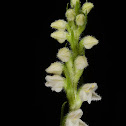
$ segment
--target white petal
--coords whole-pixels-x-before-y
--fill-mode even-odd
[[[87,95],[85,91],[81,90],[79,94],[81,100],[83,101],[87,101]]]
[[[63,88],[54,88],[53,86],[52,91],[61,92]]]
[[[97,88],[98,87],[96,83],[89,83],[85,84],[84,85],[82,88],[85,90],[91,90],[95,91]]]
[[[56,75],[50,76],[48,75],[45,77],[46,81],[50,82],[55,81],[63,81],[64,79],[64,78],[58,75]]]
[[[92,98],[92,92],[88,94],[87,102],[90,104],[91,104]]]
[[[101,95],[100,97],[97,93],[93,92],[92,95],[92,100],[95,101],[101,100]]]
[[[52,87],[54,84],[47,82],[45,84],[46,87]]]
[[[64,78],[58,75],[55,75],[51,76],[47,75],[45,79],[46,79],[47,83],[46,81],[45,86],[53,88],[52,89],[52,91],[60,92],[63,88],[64,86]]]
[[[79,126],[79,119],[67,119],[66,121],[66,125],[64,126]]]
[[[80,119],[79,120],[79,126],[89,126],[87,124]]]
[[[78,119],[81,118],[82,114],[83,116],[83,111],[80,109],[78,109],[78,110],[70,112],[68,115],[68,118],[74,119]]]

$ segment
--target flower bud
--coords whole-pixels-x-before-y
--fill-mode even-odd
[[[55,39],[60,43],[66,42],[64,41],[67,39],[66,36],[67,32],[63,31],[58,31],[58,30],[54,32],[51,34],[51,37]]]
[[[52,23],[51,22],[51,27],[59,30],[65,30],[66,28],[66,26],[67,22],[63,20],[58,20],[56,21]]]
[[[83,13],[87,13],[88,14],[94,6],[93,3],[89,2],[85,2],[82,7],[82,9]]]
[[[51,87],[52,91],[60,92],[63,88],[65,83],[64,80],[64,78],[58,75],[55,75],[51,76],[47,75],[45,78],[47,82],[46,81],[45,86],[50,87]]]
[[[69,61],[71,54],[70,50],[68,48],[64,47],[65,48],[61,48],[58,52],[57,56],[61,61],[65,62]]]
[[[76,23],[79,27],[80,26],[84,25],[85,17],[83,14],[80,14],[76,16]]]
[[[61,75],[61,74],[63,70],[63,64],[59,62],[55,62],[51,64],[45,71],[48,73],[57,74],[57,75]]]
[[[66,12],[66,16],[68,21],[74,21],[75,17],[75,13],[74,9],[68,9]]]
[[[75,8],[76,2],[79,2],[79,0],[71,0],[71,5],[73,8],[74,6]]]
[[[98,44],[98,40],[94,37],[87,35],[89,36],[84,37],[83,40],[83,44],[86,49],[91,49],[93,46]]]
[[[84,56],[78,56],[75,60],[75,66],[76,68],[81,70],[82,69],[86,68],[88,65],[87,58]]]

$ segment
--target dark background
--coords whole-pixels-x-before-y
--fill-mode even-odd
[[[117,30],[120,26],[118,26],[120,17],[119,18],[118,3],[111,3],[104,0],[90,0],[90,2],[93,2],[95,7],[88,15],[88,23],[84,35],[93,35],[99,40],[99,44],[90,50],[86,50],[86,56],[88,59],[89,65],[83,74],[84,78],[84,83],[88,83],[97,82],[98,86],[97,92],[102,96],[102,100],[98,102],[92,102],[90,105],[86,102],[83,103],[82,107],[81,107],[84,113],[81,119],[91,126],[106,126],[113,125],[117,126],[121,125],[122,119],[121,121],[123,111],[122,107],[124,103],[124,97],[123,84],[120,79],[118,75],[122,74],[121,62],[121,58],[118,52],[122,52],[121,51],[118,46],[121,39],[118,35],[119,30]],[[62,102],[66,101],[66,97],[63,91],[60,93],[52,92],[50,88],[45,87],[45,75],[46,77],[45,69],[53,62],[57,61],[56,54],[58,51],[58,49],[64,47],[65,44],[60,44],[49,36],[55,30],[50,28],[50,24],[54,21],[60,19],[65,19],[65,9],[67,4],[70,0],[49,0],[51,1],[46,1],[29,3],[28,7],[28,11],[26,13],[26,17],[29,19],[26,25],[30,26],[27,31],[29,39],[28,40],[28,54],[26,59],[31,61],[27,63],[27,67],[28,75],[27,74],[28,81],[28,85],[27,96],[22,105],[25,107],[24,119],[29,120],[29,123],[37,125],[46,125],[44,126],[52,125],[59,126],[60,120],[60,113]],[[86,1],[82,1],[83,4]]]

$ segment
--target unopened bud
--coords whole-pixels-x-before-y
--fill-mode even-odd
[[[86,49],[91,49],[93,46],[98,44],[98,40],[94,37],[90,36],[87,36],[83,38],[83,44]]]
[[[67,22],[63,20],[58,20],[56,21],[52,23],[51,22],[51,27],[59,30],[65,30],[66,28],[66,26]]]
[[[82,7],[82,9],[83,13],[87,13],[88,14],[94,6],[93,3],[89,2],[85,2]]]
[[[61,61],[65,62],[69,61],[71,54],[70,50],[68,48],[64,47],[65,48],[61,48],[58,52],[57,56]]]
[[[87,58],[84,56],[78,56],[75,61],[75,67],[78,69],[83,69],[87,67],[88,65]]]
[[[59,31],[61,30],[57,31],[59,30],[56,31],[51,34],[51,37],[55,39],[60,43],[66,42],[64,41],[67,39],[66,36],[67,32],[63,31]]]
[[[75,17],[75,13],[74,9],[68,9],[66,12],[66,16],[68,21],[74,21]]]
[[[73,8],[74,6],[75,8],[76,2],[79,2],[79,0],[71,0],[71,5]]]
[[[76,23],[79,27],[80,26],[84,25],[85,18],[84,14],[80,14],[76,16]]]
[[[63,70],[63,64],[59,62],[55,62],[51,64],[46,70],[47,73],[58,74],[56,75],[61,75],[61,74]]]

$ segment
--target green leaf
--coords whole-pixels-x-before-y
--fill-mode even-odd
[[[80,5],[81,7],[80,2],[77,1],[76,3],[75,10],[76,15],[78,15],[80,10]]]
[[[67,12],[69,4],[69,3],[67,3],[66,10]]]
[[[64,118],[63,120],[64,116],[64,109],[67,102],[66,100],[62,105],[61,110],[61,117],[60,122],[60,126],[61,126],[65,125],[63,123]]]

